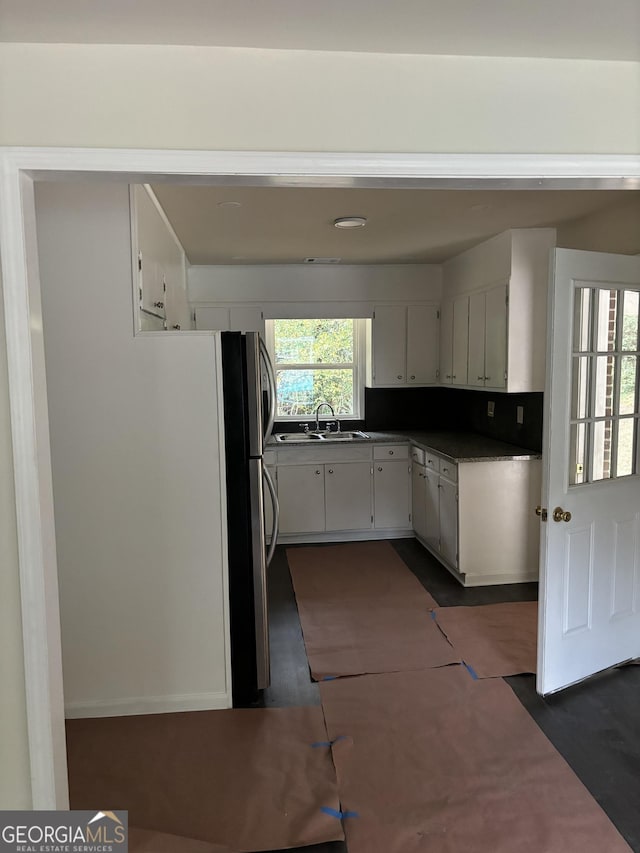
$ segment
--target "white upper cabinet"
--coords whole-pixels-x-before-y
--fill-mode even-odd
[[[440,331],[441,337],[440,360],[440,379],[443,384],[468,385],[469,318],[469,297],[461,297],[455,300],[443,303],[441,311],[441,320]]]
[[[135,303],[138,308],[138,328],[142,331],[168,329],[191,329],[191,317],[187,297],[186,269],[187,263],[185,253],[149,186],[136,185],[131,187],[131,226],[134,267],[137,272],[135,284]]]
[[[500,389],[506,388],[507,370],[507,330],[508,324],[507,301],[507,287],[502,285],[483,292],[471,294],[469,300],[468,365],[468,384],[473,386]]]
[[[443,383],[516,392],[543,391],[545,382],[546,318],[549,255],[556,242],[555,228],[509,230],[451,259],[444,264],[443,291],[443,325],[443,351],[447,369],[440,378]],[[466,356],[466,377],[463,364]]]
[[[368,341],[367,366],[367,384],[374,387],[392,387],[412,385],[428,385],[436,383],[438,378],[439,334],[439,309],[436,305],[416,304],[375,306]]]
[[[200,306],[195,307],[193,314],[195,327],[198,330],[253,332],[258,331],[264,338],[265,326],[261,306],[249,305],[215,306]]]

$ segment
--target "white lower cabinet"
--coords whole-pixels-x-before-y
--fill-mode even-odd
[[[466,586],[486,585],[537,580],[539,557],[539,525],[532,509],[538,504],[541,487],[541,460],[491,460],[455,464],[426,450],[424,466],[414,463],[412,479],[413,505],[413,529],[420,541]]]
[[[318,541],[336,539],[334,534],[344,532],[346,538],[366,538],[379,530],[378,538],[383,538],[385,530],[397,536],[411,533],[411,508],[410,463],[407,445],[356,444],[349,446],[338,446],[327,443],[324,447],[300,448],[291,447],[277,451],[277,484],[280,509],[280,533],[285,541]]]
[[[458,503],[457,484],[449,481],[440,475],[438,484],[439,490],[439,516],[440,538],[440,552],[444,560],[454,567],[458,568]]]
[[[356,530],[370,528],[372,523],[371,504],[371,462],[354,462],[324,464],[325,500],[325,531]]]
[[[407,459],[398,461],[374,460],[374,516],[376,529],[387,529],[404,528],[410,526],[410,466]]]
[[[319,463],[282,466],[278,466],[277,474],[280,514],[279,527],[280,533],[319,532],[325,530],[325,499],[324,466]]]

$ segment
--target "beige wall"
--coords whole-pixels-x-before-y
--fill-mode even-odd
[[[579,218],[563,224],[557,230],[557,243],[558,247],[625,254],[640,254],[640,191],[629,192],[629,198],[585,217]]]
[[[640,153],[640,63],[516,58],[454,57],[173,46],[5,44],[0,47],[0,144],[27,145],[182,148],[202,149],[447,152]]]
[[[27,734],[21,616],[14,491],[7,379],[6,352],[2,301],[0,297],[0,686],[0,809],[31,809],[30,773]],[[0,280],[0,296],[3,285]]]

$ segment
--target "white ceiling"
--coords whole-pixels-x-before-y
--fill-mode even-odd
[[[13,42],[161,44],[204,45],[312,50],[454,55],[550,57],[640,61],[640,0],[423,0],[218,0],[25,0],[0,0],[0,41]]]
[[[302,263],[306,257],[341,258],[343,263],[438,263],[491,236],[512,227],[553,227],[631,198],[625,191],[498,190],[486,191],[464,190],[236,187],[189,186],[174,184],[157,184],[153,188],[192,264]],[[342,231],[332,226],[335,218],[352,215],[366,216],[368,220],[366,228]],[[228,201],[239,202],[240,206],[218,206]]]

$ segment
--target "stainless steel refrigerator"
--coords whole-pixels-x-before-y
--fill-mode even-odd
[[[263,340],[258,333],[224,332],[222,336],[222,358],[225,434],[231,649],[232,685],[234,707],[251,705],[259,699],[260,691],[269,686],[270,677],[267,570],[276,546],[278,527],[278,506],[275,487],[263,460],[264,445],[272,430],[275,414],[275,380],[273,368]],[[265,531],[265,501],[273,502],[273,528]]]

